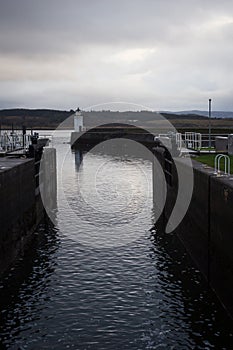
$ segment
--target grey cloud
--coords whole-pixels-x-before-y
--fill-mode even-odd
[[[192,39],[192,31],[207,18],[217,11],[219,7],[219,1],[212,1],[210,7],[209,2],[195,1],[164,1],[137,0],[133,1],[85,0],[70,0],[66,1],[58,0],[21,0],[17,1],[11,0],[6,1],[0,0],[0,44],[3,51],[23,53],[28,52],[34,53],[41,52],[59,52],[69,50],[77,50],[79,45],[95,44],[99,43],[106,44],[113,43],[117,45],[143,45],[166,44],[173,45]],[[230,2],[226,2],[225,13],[228,13],[229,7],[233,8]]]
[[[219,106],[233,107],[231,96],[233,92],[231,57],[233,53],[233,21],[233,1],[179,0],[175,1],[165,0],[97,0],[16,0],[0,0],[0,90],[1,96],[0,107],[6,104],[29,104],[36,107],[45,106],[66,108],[70,104],[76,105],[77,98],[83,106],[116,99],[128,99],[160,109],[176,108],[181,109],[191,108],[203,103],[210,93],[217,97]],[[144,48],[146,53],[140,56]],[[171,105],[167,106],[168,100]]]

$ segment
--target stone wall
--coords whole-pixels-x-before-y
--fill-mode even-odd
[[[213,169],[193,160],[194,185],[192,199],[186,214],[183,220],[175,230],[174,234],[177,234],[196,264],[207,280],[212,289],[214,290],[229,314],[233,317],[233,213],[233,178],[221,177],[215,177]],[[173,165],[173,178],[172,185],[167,184],[166,188],[167,194],[166,202],[163,215],[165,225],[175,204],[178,187],[178,180],[174,163]],[[156,185],[157,174],[154,168],[154,188]],[[164,163],[164,154],[161,158],[161,150],[159,156],[162,166]],[[187,165],[181,163],[182,172],[185,172]],[[156,196],[153,201],[156,203]]]

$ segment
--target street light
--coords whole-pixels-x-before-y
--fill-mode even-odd
[[[209,148],[211,148],[211,99],[209,99]]]

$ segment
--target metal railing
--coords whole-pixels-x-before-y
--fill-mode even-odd
[[[218,136],[224,137],[228,137],[228,134],[222,134],[218,133],[220,134],[211,134],[210,144],[213,149],[215,146],[215,138]],[[209,146],[209,135],[207,134],[202,134],[202,147],[204,148],[208,148]]]
[[[201,149],[206,149],[210,151],[215,148],[216,138],[218,136],[223,137],[227,137],[228,139],[229,134],[211,134],[211,149],[209,146],[209,136],[208,134],[204,134],[193,132],[185,132],[184,134],[172,132],[168,132],[168,133],[159,134],[155,136],[155,140],[159,139],[163,144],[169,148],[171,147],[171,141],[174,140],[177,146],[178,150],[180,150],[184,147],[191,150],[198,151],[203,150]]]
[[[43,139],[48,139],[47,146],[49,146],[53,147],[53,136],[49,134],[48,135],[44,134],[33,133],[35,134],[34,135],[28,134],[23,134],[22,132],[12,131],[1,131],[0,134],[0,152],[6,153],[8,152],[12,152],[17,150],[28,149],[30,144],[32,144],[32,138],[37,138],[38,140]]]
[[[31,135],[14,132],[9,132],[5,131],[0,134],[0,151],[4,152],[8,152],[13,151],[17,149],[28,148],[31,141]]]
[[[185,143],[186,147],[192,149],[196,150],[200,150],[202,146],[202,137],[201,133],[191,132],[185,132],[184,139],[185,137]]]
[[[222,154],[217,154],[215,158],[215,171],[214,173],[219,176],[220,176],[221,172],[221,168],[220,170],[221,164],[221,160],[224,159],[224,175],[229,176],[230,176],[230,157],[226,155]]]
[[[181,150],[183,145],[182,134],[180,133],[176,133],[176,144],[178,149]]]

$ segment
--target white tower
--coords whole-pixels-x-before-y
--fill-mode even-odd
[[[84,131],[85,127],[84,129],[83,121],[83,117],[79,108],[78,108],[75,113],[74,116],[74,129],[76,132],[80,132]]]

